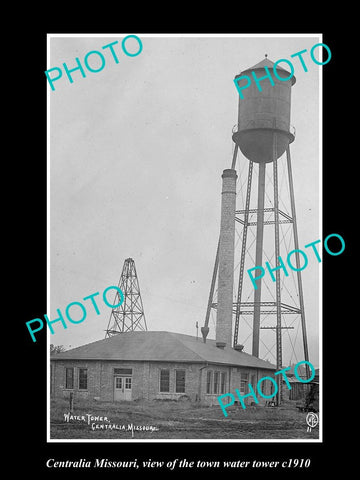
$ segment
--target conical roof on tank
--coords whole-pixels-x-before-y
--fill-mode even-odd
[[[255,65],[249,68],[247,68],[241,72],[237,75],[234,77],[236,78],[246,73],[246,72],[250,72],[254,70],[261,70],[261,69],[265,70],[265,66],[272,70],[275,64],[275,63],[270,60],[266,57]],[[285,72],[289,77],[290,73],[290,72],[279,65],[277,65],[275,69],[281,71]],[[292,80],[292,85],[294,85],[296,81],[296,77],[292,75],[291,82]]]
[[[295,82],[293,73],[274,63],[266,57],[260,62],[242,72],[235,78],[244,79],[248,78],[244,95],[239,100],[238,123],[237,130],[233,134],[233,140],[239,147],[244,156],[255,163],[269,163],[280,157],[285,151],[287,147],[295,138],[290,130],[291,88]],[[276,154],[274,159],[274,132],[276,132]],[[251,77],[258,81],[252,81]]]

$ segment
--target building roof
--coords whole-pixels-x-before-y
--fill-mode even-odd
[[[209,363],[276,370],[275,366],[269,362],[260,359],[244,352],[237,351],[230,347],[222,349],[216,347],[215,340],[207,339],[206,343],[200,338],[188,335],[162,331],[136,331],[132,332],[120,333],[109,338],[97,341],[50,356],[52,360],[103,360],[113,361],[117,360],[126,361],[151,361],[174,362],[203,363]]]

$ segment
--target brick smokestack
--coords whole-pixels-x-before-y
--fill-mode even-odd
[[[227,169],[223,171],[221,213],[220,239],[219,250],[218,292],[216,327],[216,346],[223,349],[226,345],[231,346],[232,332],[233,289],[234,265],[235,218],[236,200],[236,181],[237,177],[236,170],[232,169]]]

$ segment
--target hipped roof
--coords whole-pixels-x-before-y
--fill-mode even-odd
[[[133,332],[120,333],[108,338],[93,342],[67,351],[52,355],[50,360],[94,360],[117,361],[145,361],[170,362],[208,363],[276,370],[275,366],[269,362],[260,359],[244,352],[240,352],[228,346],[223,349],[216,347],[215,340],[207,339],[206,343],[200,338],[188,335],[162,331],[135,331]]]
[[[239,74],[234,77],[237,78],[247,72],[253,71],[256,70],[265,70],[265,66],[266,67],[272,71],[275,64],[275,63],[270,60],[266,57],[265,58],[253,66],[244,70]],[[280,71],[284,72],[288,77],[290,73],[287,69],[286,69],[282,67],[278,64],[276,67],[276,71]],[[294,75],[291,78],[292,85],[296,83],[296,79]]]

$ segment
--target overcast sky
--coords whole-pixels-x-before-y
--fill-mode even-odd
[[[292,90],[291,123],[296,127],[296,139],[291,147],[300,247],[320,238],[320,217],[319,96],[320,68],[310,59],[309,50],[322,39],[318,36],[272,37],[213,36],[187,37],[149,36],[134,32],[141,38],[143,49],[137,57],[128,57],[121,52],[120,43],[126,34],[86,37],[51,37],[48,68],[61,67],[64,62],[71,68],[75,66],[75,56],[83,60],[86,54],[116,40],[119,63],[114,62],[109,51],[105,53],[106,65],[102,71],[82,77],[80,72],[73,72],[74,83],[70,84],[65,75],[55,83],[55,91],[49,90],[49,188],[50,245],[49,272],[50,318],[56,318],[57,307],[64,313],[68,304],[118,283],[125,258],[132,257],[136,264],[148,328],[152,330],[164,330],[196,335],[196,320],[203,326],[220,226],[221,172],[231,165],[233,147],[232,128],[237,122],[238,94],[233,82],[234,75],[262,60],[266,53],[273,62],[304,49],[308,72],[304,72],[298,60],[294,60],[296,83]],[[88,315],[85,321],[77,325],[69,323],[65,331],[60,323],[54,324],[55,334],[50,336],[50,342],[70,348],[104,338],[111,310],[99,300],[101,315],[97,316],[87,300]],[[309,265],[303,272],[304,294],[311,363],[318,367],[319,313],[319,263],[309,255]],[[238,170],[248,161],[240,155]],[[209,338],[214,338],[214,326],[211,322]],[[290,358],[284,351],[284,364]]]

